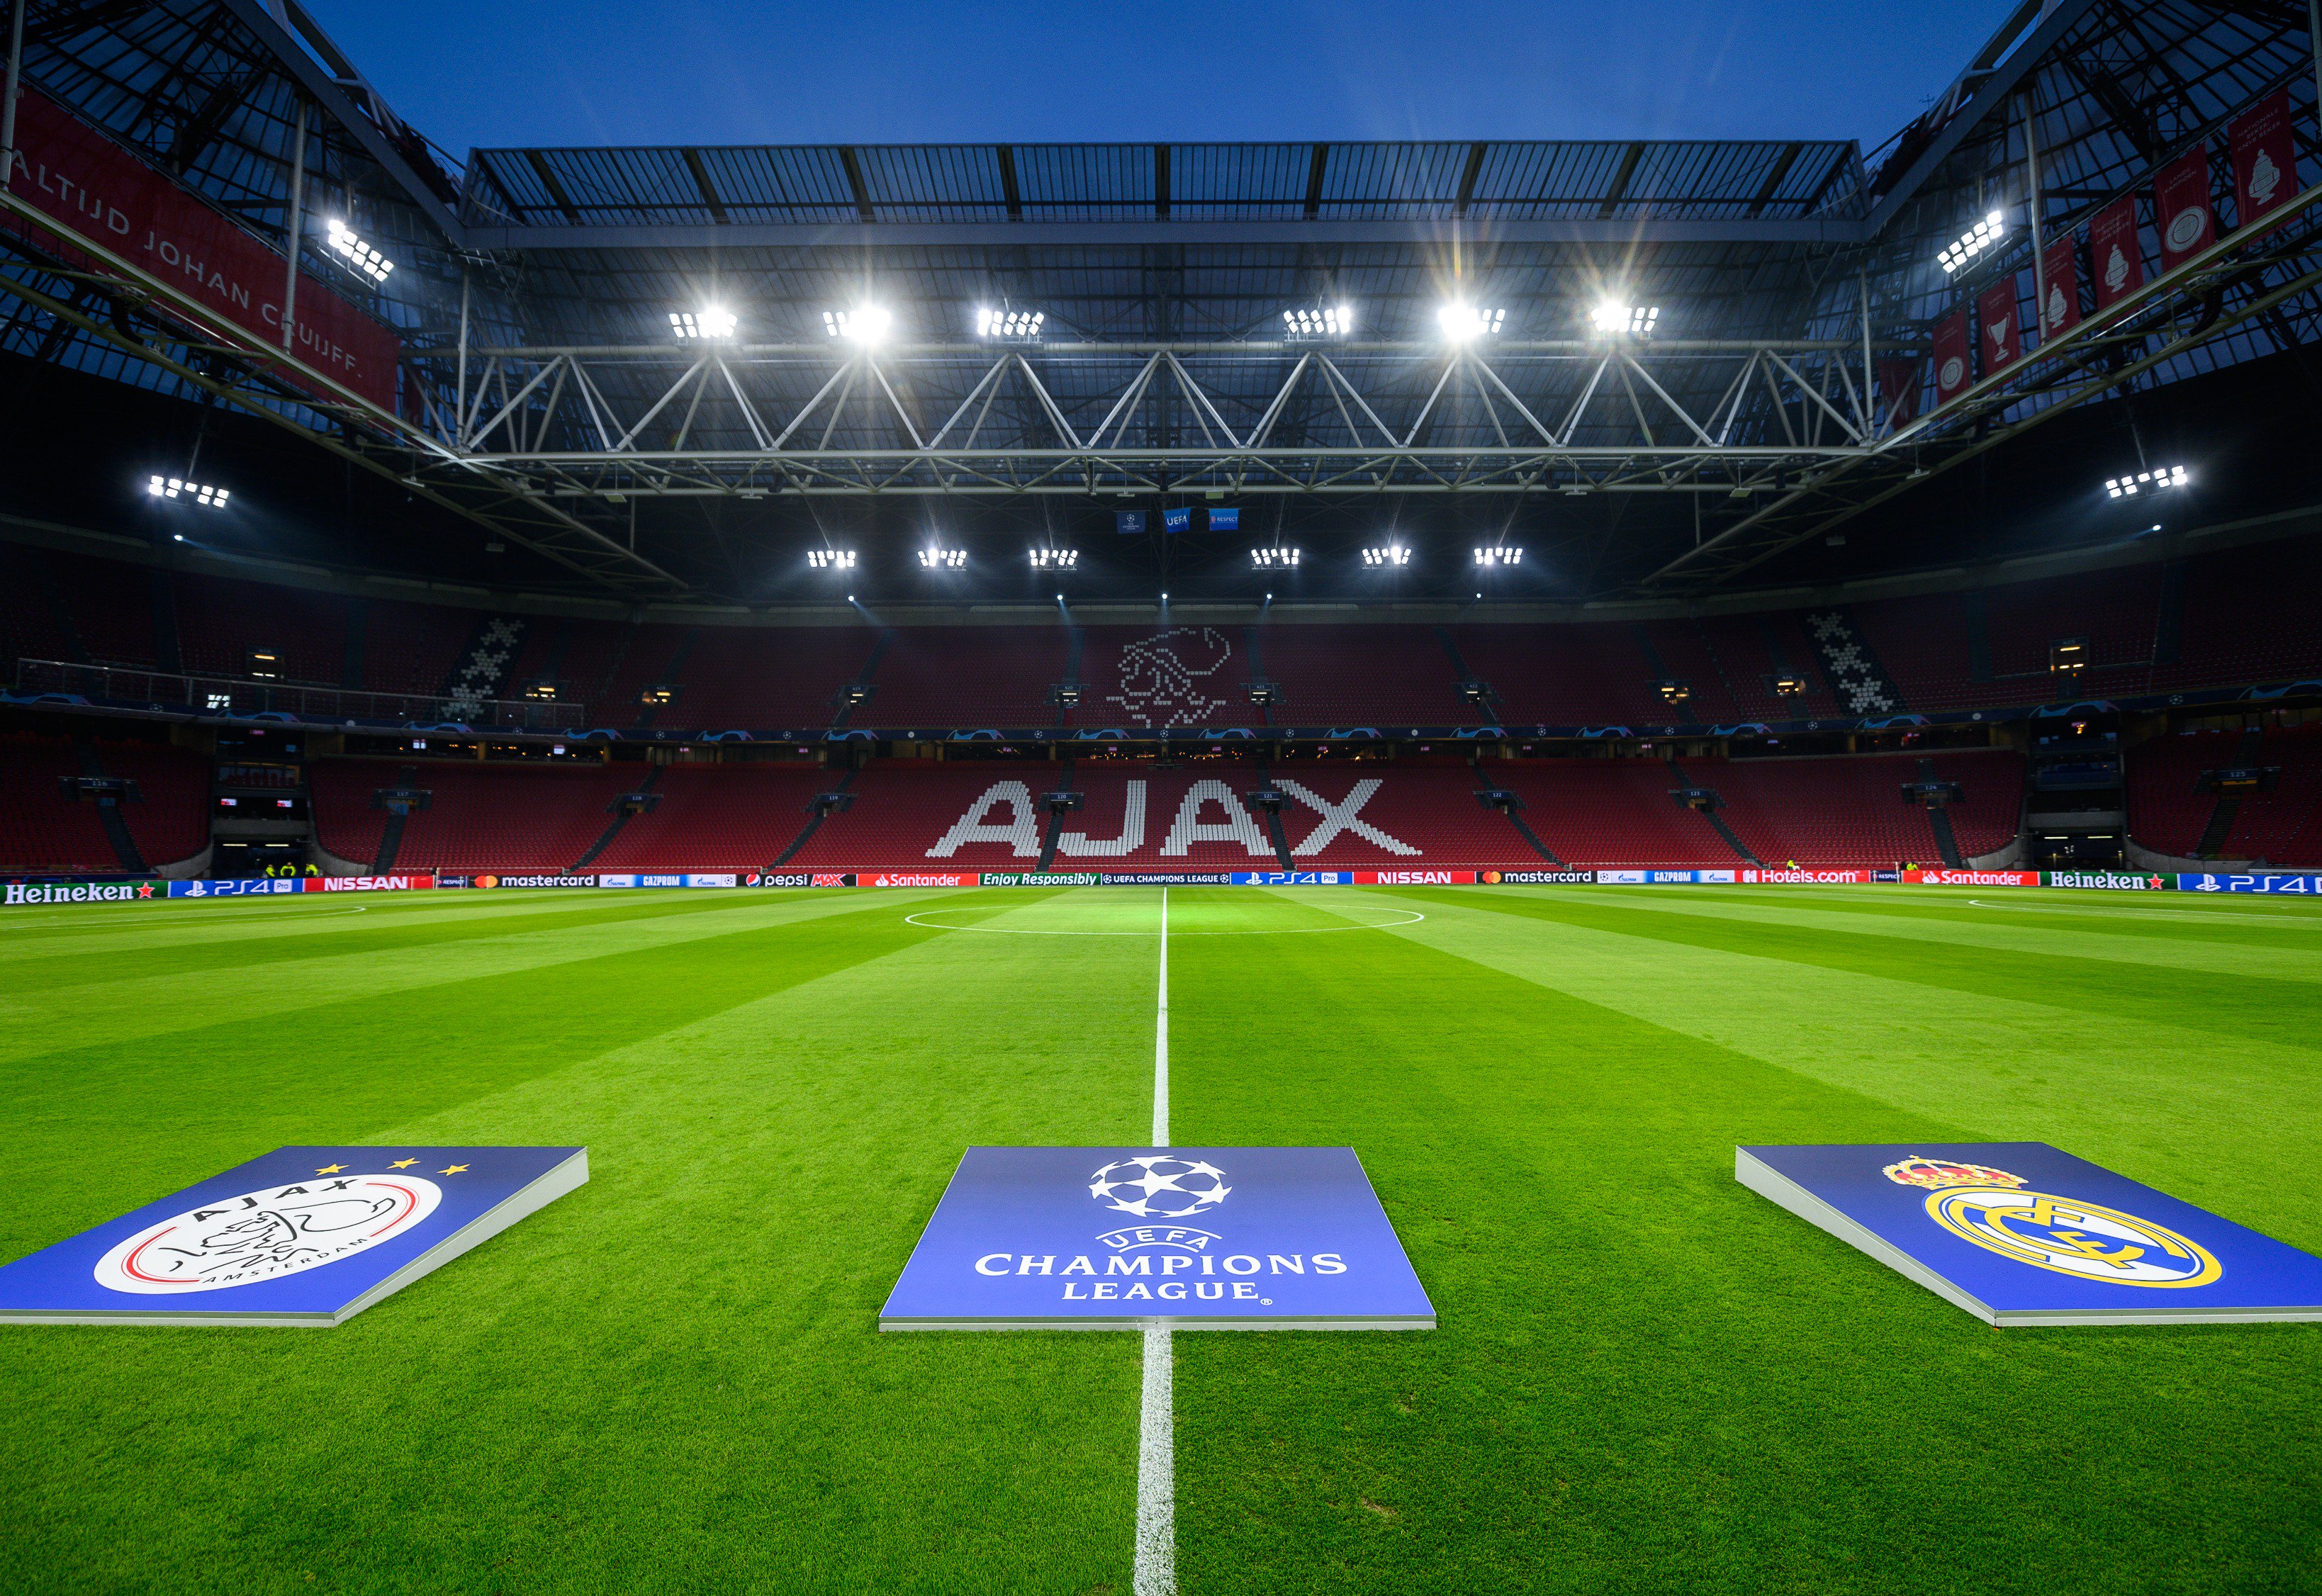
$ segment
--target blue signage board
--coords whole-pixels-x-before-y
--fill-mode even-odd
[[[2179,889],[2194,892],[2313,896],[2322,896],[2322,874],[2261,871],[2243,873],[2181,873],[2176,878]]]
[[[1120,535],[1132,535],[1142,534],[1146,529],[1146,512],[1140,511],[1116,511],[1116,533]]]
[[[1433,1328],[1436,1314],[1352,1149],[1344,1147],[976,1147],[968,1148],[879,1317],[882,1330],[1053,1328]]]
[[[1344,885],[1352,882],[1354,871],[1238,871],[1231,874],[1235,885],[1277,886]]]
[[[207,898],[231,896],[294,894],[302,891],[301,879],[253,877],[214,880],[174,880],[169,882],[168,894],[170,898]]]
[[[1211,507],[1207,514],[1208,530],[1213,533],[1239,531],[1239,507]]]
[[[0,1268],[0,1323],[335,1327],[588,1181],[586,1149],[581,1147],[297,1146],[281,1148]]]
[[[2043,1143],[1739,1146],[1735,1176],[1742,1183],[1993,1325],[2322,1320],[2322,1260]]]
[[[1190,507],[1172,507],[1163,509],[1164,532],[1170,534],[1181,534],[1190,531],[1192,511]]]

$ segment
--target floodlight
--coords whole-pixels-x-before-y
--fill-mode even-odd
[[[1516,546],[1495,545],[1476,547],[1473,552],[1474,564],[1480,567],[1514,566],[1520,564],[1523,554],[1523,549]]]
[[[1591,314],[1591,324],[1599,333],[1645,336],[1653,332],[1659,312],[1658,306],[1634,306],[1609,299],[1594,306]]]
[[[1292,342],[1344,337],[1352,332],[1354,313],[1348,305],[1287,309],[1282,313],[1285,339]]]
[[[148,491],[150,496],[174,500],[187,497],[196,503],[207,507],[224,507],[230,496],[229,490],[217,487],[197,484],[177,478],[156,475],[149,479]]]
[[[851,549],[824,549],[809,550],[807,559],[809,569],[823,570],[851,570],[856,567],[857,552]]]
[[[976,314],[976,333],[979,337],[1019,341],[1030,341],[1038,339],[1045,318],[1044,313],[1007,308],[978,307]]]
[[[939,546],[931,546],[919,552],[919,559],[923,567],[932,570],[946,569],[955,570],[964,569],[967,561],[967,554],[964,549],[946,549]]]
[[[2107,479],[2105,485],[2108,497],[2116,499],[2135,496],[2143,492],[2188,486],[2189,479],[2187,469],[2180,464]]]
[[[383,284],[395,266],[379,251],[350,230],[343,221],[333,219],[326,223],[328,245],[352,266],[376,284]]]
[[[1410,563],[1411,551],[1407,546],[1391,544],[1381,547],[1367,547],[1362,552],[1365,566],[1402,566]]]
[[[1029,558],[1032,568],[1036,570],[1076,570],[1078,550],[1039,547],[1029,550]]]
[[[893,315],[882,306],[861,306],[853,308],[824,311],[823,317],[828,335],[865,345],[874,344],[882,341],[891,327]]]
[[[2005,232],[2003,214],[1996,209],[1978,222],[1957,240],[1939,252],[1938,261],[1947,274],[1955,274],[1975,258],[1997,242]]]
[[[1507,315],[1504,308],[1479,308],[1462,301],[1452,301],[1440,307],[1437,315],[1445,336],[1455,342],[1466,342],[1501,332]]]
[[[1294,568],[1300,563],[1300,550],[1295,547],[1277,546],[1250,549],[1250,556],[1254,567],[1263,569]]]
[[[737,319],[734,312],[719,306],[707,306],[697,312],[671,312],[670,320],[674,335],[681,339],[723,339],[734,337],[737,328]]]

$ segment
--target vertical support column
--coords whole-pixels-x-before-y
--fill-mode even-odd
[[[463,263],[462,273],[461,313],[455,382],[454,435],[453,442],[456,447],[466,448],[468,441],[468,400],[465,379],[467,374],[470,330],[471,277]]]
[[[2044,264],[2043,197],[2034,112],[2035,87],[2027,87],[2023,96],[2023,121],[2029,195],[2028,203],[2035,292],[2035,325],[2043,346],[2047,339],[2047,290]]]
[[[12,185],[14,167],[14,132],[20,85],[23,27],[27,0],[14,0],[11,5],[8,48],[4,85],[0,83],[0,192]]]
[[[307,105],[302,96],[298,100],[293,150],[293,162],[286,236],[287,272],[282,314],[282,341],[285,351],[295,355],[295,310],[303,233],[303,207],[307,118]]]

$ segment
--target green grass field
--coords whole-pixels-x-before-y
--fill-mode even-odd
[[[2322,1253],[2322,917],[2303,902],[1997,890],[1668,889],[1176,889],[1171,893],[1172,1132],[1180,1144],[1349,1144],[1359,1152],[1441,1317],[1435,1332],[1176,1336],[1177,1570],[1188,1596],[1245,1591],[2294,1591],[2322,1587],[2322,1325],[1993,1330],[1733,1182],[1736,1142],[2043,1140]],[[11,1591],[1129,1591],[1141,1342],[1108,1334],[877,1335],[875,1312],[968,1143],[1143,1144],[1151,1117],[1156,889],[505,894],[8,909],[0,926],[0,1258],[14,1258],[285,1143],[585,1143],[591,1183],[339,1329],[0,1328],[0,1588]]]

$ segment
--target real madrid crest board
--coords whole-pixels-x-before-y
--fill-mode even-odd
[[[1737,1146],[1736,1177],[1742,1183],[1995,1326],[2322,1320],[2322,1260],[2043,1143]]]
[[[512,1226],[589,1180],[585,1147],[285,1147],[0,1268],[0,1323],[334,1327]]]

